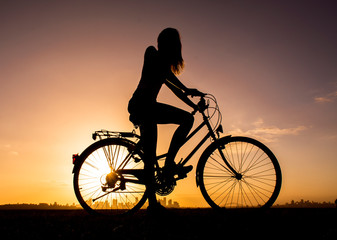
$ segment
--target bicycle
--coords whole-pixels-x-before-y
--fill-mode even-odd
[[[225,208],[269,208],[276,200],[280,191],[282,179],[280,166],[275,156],[270,149],[260,142],[251,138],[231,135],[220,137],[223,132],[221,123],[222,117],[216,100],[213,95],[207,94],[199,97],[198,110],[202,117],[202,122],[186,138],[185,144],[202,129],[206,128],[208,132],[188,155],[177,164],[183,167],[209,138],[212,142],[202,153],[196,168],[196,182],[204,198],[211,207],[218,210]],[[147,192],[144,180],[144,168],[141,138],[134,132],[116,132],[101,130],[93,133],[92,137],[99,140],[88,147],[80,154],[73,154],[73,181],[76,197],[83,208],[90,213],[114,215],[133,213],[141,208],[147,200]],[[158,160],[166,158],[166,154],[159,155],[155,164],[156,194],[163,196],[168,195],[174,190],[177,181],[186,178],[186,175],[175,175],[173,181],[166,181],[162,169],[159,165]],[[211,120],[217,116],[214,126]]]

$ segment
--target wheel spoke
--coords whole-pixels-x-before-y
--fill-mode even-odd
[[[279,167],[275,156],[262,144],[255,140],[243,137],[233,137],[227,144],[219,143],[223,154],[228,162],[240,175],[234,176],[222,162],[221,156],[217,152],[220,148],[215,145],[213,151],[204,161],[201,190],[206,199],[211,206],[216,207],[261,207],[266,205],[270,206],[275,201],[280,189],[280,183],[281,179],[280,172],[275,169],[275,166]]]
[[[120,139],[108,139],[102,144],[96,143],[97,146],[85,156],[81,167],[74,173],[74,184],[76,196],[83,207],[89,211],[101,212],[102,209],[105,214],[116,214],[116,209],[120,209],[121,213],[130,211],[141,207],[144,203],[146,199],[144,195],[146,190],[145,185],[140,182],[137,176],[133,175],[133,172],[127,170],[135,169],[137,173],[141,173],[137,170],[143,170],[144,166],[143,162],[138,160],[141,156],[141,152],[131,153],[127,150],[135,147],[129,147],[130,142],[126,142]],[[125,170],[125,174],[121,171],[114,172],[116,169]],[[134,154],[137,154],[137,162],[135,161]]]

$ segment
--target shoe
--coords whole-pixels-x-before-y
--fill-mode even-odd
[[[177,165],[177,173],[179,178],[186,178],[187,176],[187,172],[188,174],[191,170],[192,172],[193,166],[191,165],[187,166]]]
[[[171,164],[166,164],[163,169],[165,171],[163,171],[166,178],[174,178],[175,174],[176,176],[177,174],[179,179],[187,177],[187,173],[189,173],[193,168],[193,166],[191,165],[187,166],[183,166],[175,163],[169,163]]]

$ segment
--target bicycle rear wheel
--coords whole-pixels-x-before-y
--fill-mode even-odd
[[[75,163],[73,183],[76,196],[79,202],[84,209],[90,213],[108,215],[117,215],[135,212],[146,202],[146,188],[143,179],[143,173],[144,165],[142,159],[142,152],[138,150],[135,143],[126,139],[120,138],[109,138],[97,142],[89,146],[80,156],[79,160]]]
[[[263,208],[272,206],[277,198],[280,191],[282,178],[279,164],[273,153],[263,144],[253,139],[245,137],[233,137],[229,138],[221,138],[208,148],[201,157],[197,172],[200,189],[205,199],[211,207],[218,209],[221,208]],[[239,175],[236,175],[231,172],[223,160],[223,155],[231,166]]]

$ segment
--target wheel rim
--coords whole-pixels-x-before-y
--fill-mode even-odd
[[[78,172],[76,184],[77,184],[78,196],[81,205],[87,210],[105,214],[120,214],[128,212],[133,209],[137,209],[142,206],[146,199],[144,197],[146,188],[144,184],[125,181],[126,178],[137,181],[137,178],[131,174],[119,174],[118,171],[123,170],[135,169],[144,170],[144,165],[142,161],[139,161],[141,156],[134,154],[130,154],[127,144],[123,145],[115,144],[107,144],[93,150],[84,160]]]
[[[275,200],[279,191],[280,174],[274,164],[276,160],[273,154],[263,145],[254,141],[242,141],[238,139],[229,142],[225,146],[215,150],[206,161],[203,172],[203,187],[209,203],[214,207],[234,208],[249,207],[269,207]],[[220,149],[233,168],[237,171],[238,175],[235,175],[231,172],[223,161],[219,153]]]

